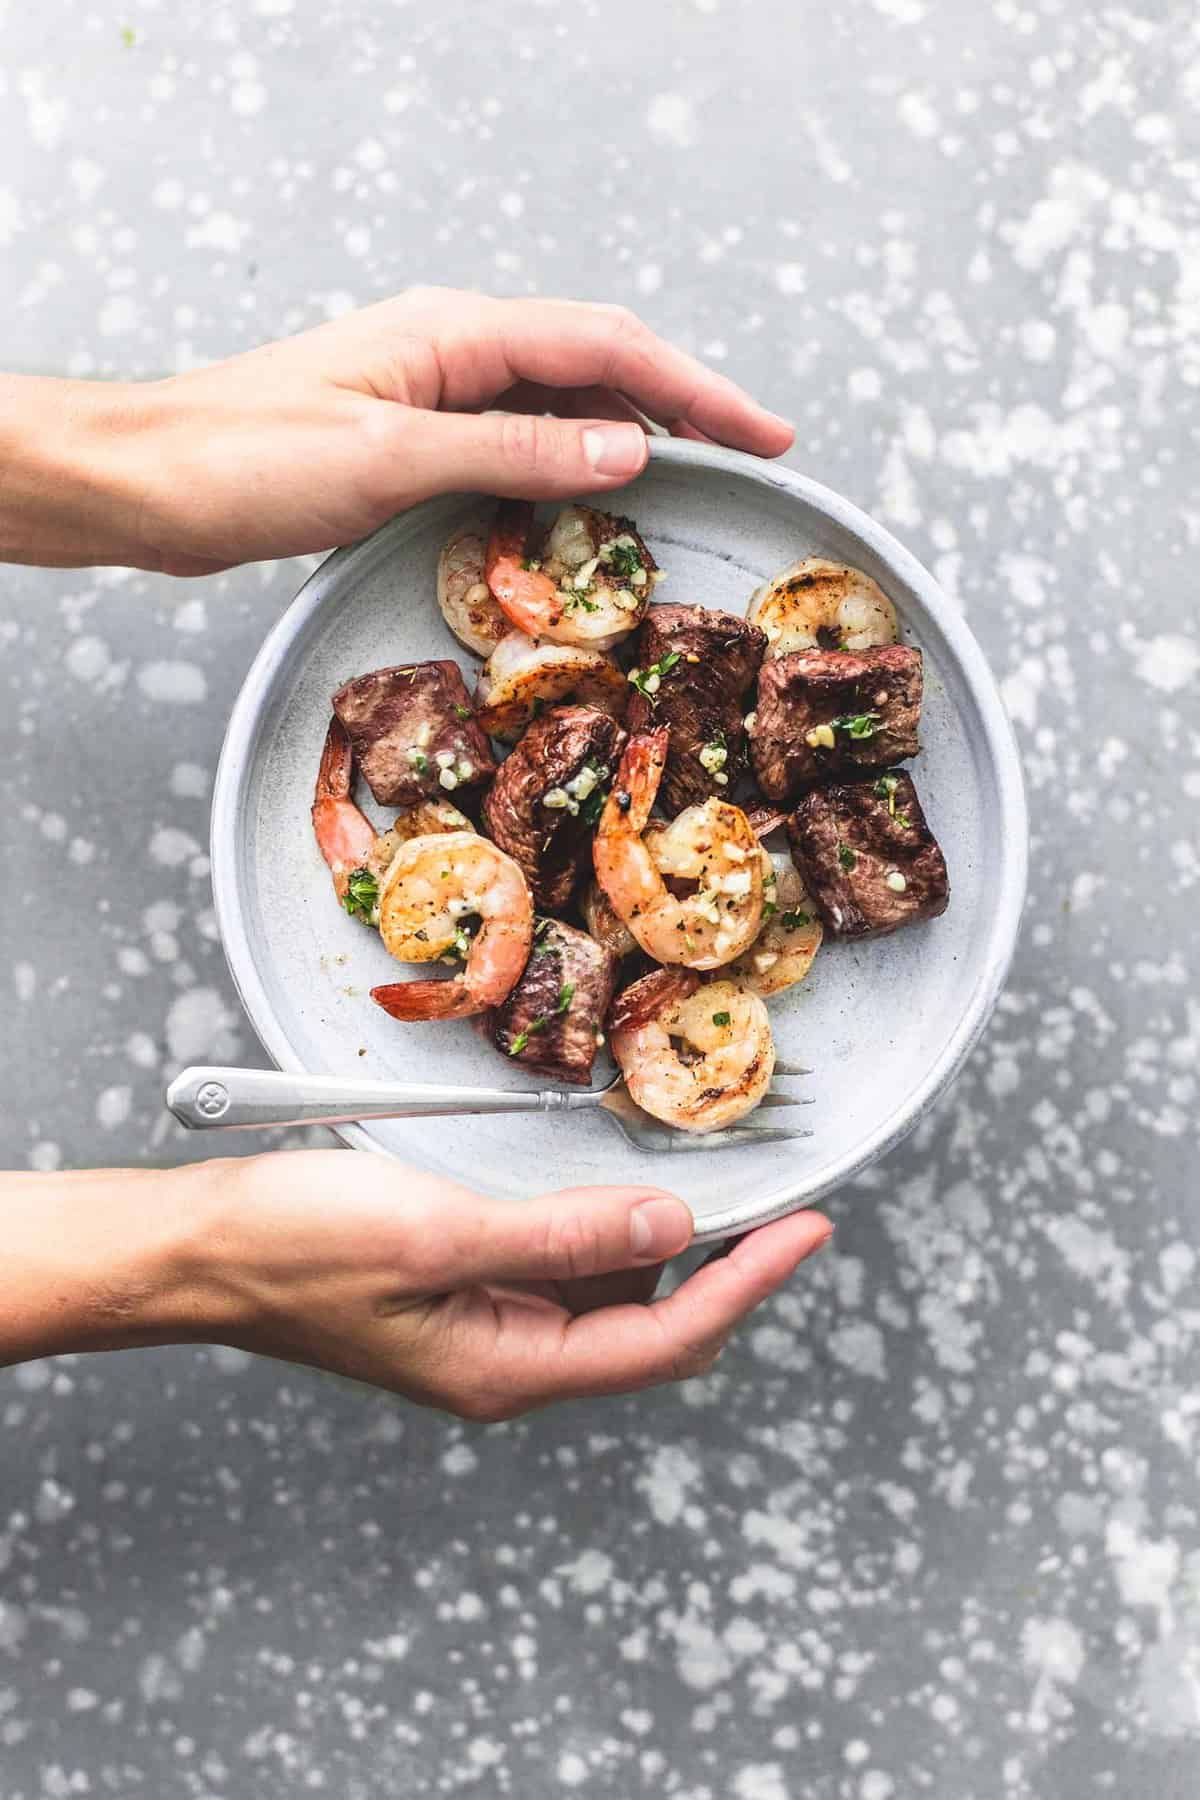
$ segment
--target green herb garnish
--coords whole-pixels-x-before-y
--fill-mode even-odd
[[[781,923],[786,929],[793,930],[798,929],[811,923],[811,915],[803,911],[787,911],[781,915]]]
[[[869,712],[856,715],[842,715],[829,722],[834,730],[842,729],[849,737],[857,740],[869,738],[876,734],[877,722],[882,716],[877,712]]]
[[[407,753],[409,761],[418,774],[423,774],[428,770],[429,760],[425,752],[413,746]]]
[[[662,677],[681,660],[681,652],[669,652],[644,670],[636,669],[629,671],[628,681],[646,698],[653,704]]]
[[[377,877],[363,866],[350,872],[342,904],[349,915],[360,917],[365,923],[372,924],[374,910],[378,902],[379,885]]]
[[[556,1016],[566,1013],[570,1006],[576,990],[576,984],[569,982],[563,984],[560,990],[556,1007]]]
[[[844,844],[838,844],[838,861],[843,869],[850,870],[856,865],[857,858],[855,852],[848,846]]]
[[[729,1026],[731,1022],[731,1014],[727,1011],[720,1011],[712,1015],[712,1022],[719,1027]]]
[[[470,719],[473,716],[470,708],[459,703],[454,703],[453,709],[457,717],[462,720]]]
[[[639,551],[636,545],[613,542],[605,546],[604,560],[621,582],[628,582],[632,576],[644,567]]]
[[[513,1039],[507,1052],[511,1056],[516,1056],[527,1047],[530,1036],[542,1031],[548,1022],[546,1016],[540,1016],[532,1021],[528,1027],[518,1033]]]

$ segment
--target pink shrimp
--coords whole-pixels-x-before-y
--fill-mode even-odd
[[[371,989],[371,998],[393,1017],[410,1021],[469,1017],[504,1001],[524,971],[532,943],[534,905],[526,879],[516,862],[492,842],[470,831],[417,837],[402,845],[389,867],[379,894],[380,928],[387,948],[402,961],[426,961],[462,955],[466,966],[449,980],[395,983]],[[478,930],[472,935],[467,921],[478,919]]]
[[[530,636],[540,635],[543,624],[562,616],[562,602],[554,581],[540,570],[529,566],[534,522],[533,503],[518,500],[500,502],[488,538],[485,563],[485,579],[492,596],[511,620]]]
[[[345,904],[351,876],[368,865],[377,842],[377,830],[350,798],[353,766],[352,744],[344,727],[335,716],[330,723],[321,758],[312,810],[312,821],[319,848],[332,873],[334,888],[339,900]]]

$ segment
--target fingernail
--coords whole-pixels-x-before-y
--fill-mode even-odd
[[[590,427],[583,432],[584,453],[589,464],[596,474],[608,476],[632,476],[640,471],[646,459],[646,434],[635,424],[614,423],[609,425]]]
[[[692,1238],[694,1223],[690,1209],[681,1200],[665,1196],[645,1200],[634,1208],[630,1216],[630,1250],[636,1260],[661,1260],[682,1250]]]

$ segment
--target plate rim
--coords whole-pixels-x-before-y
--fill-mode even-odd
[[[885,528],[852,501],[798,471],[735,451],[676,438],[651,438],[648,462],[733,475],[801,501],[859,539],[916,593],[942,633],[976,706],[1000,808],[1000,881],[993,895],[993,924],[964,1013],[916,1089],[820,1179],[800,1179],[709,1216],[693,1241],[700,1244],[753,1228],[815,1203],[847,1183],[902,1142],[945,1092],[985,1030],[1011,968],[1025,901],[1028,867],[1028,815],[1023,773],[1015,734],[989,663],[964,617],[929,571]],[[226,964],[243,1009],[264,1050],[280,1070],[308,1072],[287,1037],[256,968],[238,878],[237,830],[242,790],[275,674],[343,571],[412,509],[387,521],[367,537],[335,550],[308,576],[263,641],[246,674],[229,717],[214,778],[209,837],[214,911]],[[391,1155],[360,1123],[331,1127],[348,1147]],[[420,504],[445,504],[445,495]]]

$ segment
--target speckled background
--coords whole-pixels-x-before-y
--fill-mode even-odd
[[[159,375],[321,319],[418,279],[625,300],[799,420],[796,463],[875,511],[927,561],[966,610],[1002,678],[1026,756],[1034,815],[1031,906],[1009,993],[969,1071],[914,1141],[833,1204],[838,1243],[750,1326],[706,1383],[481,1431],[232,1351],[183,1350],[36,1364],[0,1377],[0,1792],[4,1799],[398,1794],[664,1794],[685,1800],[1020,1800],[1194,1796],[1200,1783],[1200,1435],[1195,1274],[1197,644],[1195,459],[1200,375],[1200,40],[1194,7],[918,0],[407,3],[24,6],[0,2],[0,255],[6,364],[25,371]],[[226,715],[253,651],[304,572],[297,564],[185,585],[119,573],[3,572],[0,599],[7,976],[4,1153],[18,1167],[161,1162],[196,1153],[163,1119],[161,1085],[182,1060],[254,1056],[215,942],[205,856],[207,797]]]

